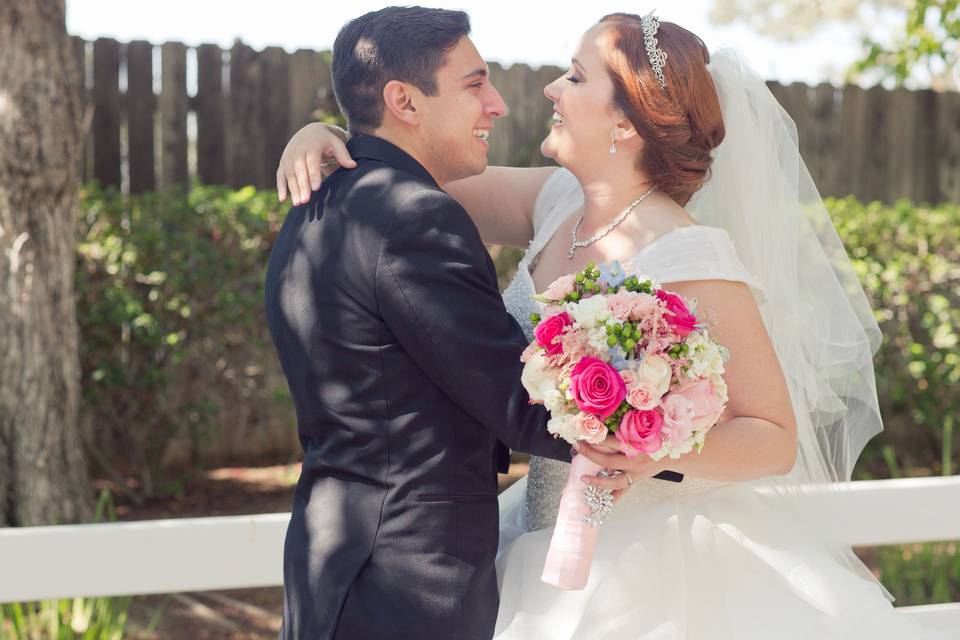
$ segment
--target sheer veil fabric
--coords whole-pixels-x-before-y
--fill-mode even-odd
[[[883,429],[875,386],[873,356],[881,344],[881,333],[855,271],[800,153],[796,125],[737,49],[725,46],[712,54],[709,69],[719,95],[726,132],[725,139],[715,151],[709,179],[688,204],[688,211],[701,223],[727,230],[744,265],[761,280],[767,300],[758,301],[766,328],[785,373],[798,426],[798,459],[789,475],[764,478],[753,483],[776,509],[786,509],[808,521],[837,558],[865,577],[875,579],[844,541],[832,539],[836,523],[825,518],[809,497],[838,490],[851,479],[853,468],[866,443]],[[886,598],[894,598],[883,588]]]

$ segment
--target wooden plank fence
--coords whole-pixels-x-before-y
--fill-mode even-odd
[[[306,50],[289,53],[276,46],[257,51],[239,41],[229,50],[208,43],[194,48],[173,41],[157,46],[141,41],[122,43],[104,37],[91,43],[75,38],[78,63],[85,71],[85,99],[93,115],[81,169],[84,177],[134,193],[183,184],[195,178],[206,184],[273,186],[275,169],[288,137],[319,114],[337,114],[330,78],[329,53]],[[860,87],[769,83],[769,88],[797,123],[801,151],[822,194],[891,202],[901,197],[920,202],[960,202],[960,93]],[[515,64],[507,68],[492,62],[491,77],[510,107],[510,115],[499,122],[491,141],[490,163],[532,166],[549,163],[539,154],[539,144],[548,129],[552,107],[542,94],[542,87],[564,71],[558,67]],[[195,87],[187,87],[190,75],[196,78]]]

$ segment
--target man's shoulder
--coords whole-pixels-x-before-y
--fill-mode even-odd
[[[346,202],[359,203],[376,206],[392,213],[402,213],[427,209],[463,209],[457,201],[435,184],[418,176],[376,159],[360,159],[357,168],[349,170],[345,173],[340,191],[342,199]]]

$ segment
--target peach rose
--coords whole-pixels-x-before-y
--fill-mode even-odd
[[[650,410],[656,408],[660,403],[660,396],[655,386],[648,382],[644,382],[640,381],[633,385],[628,385],[628,389],[627,402],[636,409],[641,410]]]
[[[605,440],[607,433],[607,426],[593,414],[579,413],[577,417],[577,439],[581,440],[594,444],[599,444]]]

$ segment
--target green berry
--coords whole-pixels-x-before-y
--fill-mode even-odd
[[[611,347],[615,346],[617,344],[618,340],[615,336],[612,335],[608,337],[607,342],[608,346]]]

